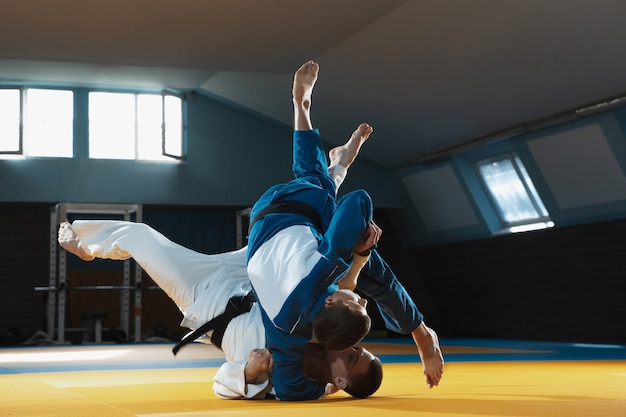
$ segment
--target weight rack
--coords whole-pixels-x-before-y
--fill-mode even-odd
[[[53,338],[56,332],[58,342],[65,342],[65,333],[66,298],[68,290],[119,290],[121,299],[120,328],[130,335],[130,307],[131,291],[134,292],[134,340],[137,342],[141,341],[142,296],[141,291],[142,269],[135,262],[134,275],[134,283],[131,284],[131,260],[124,260],[123,282],[121,286],[70,286],[68,281],[67,266],[67,252],[60,247],[57,241],[58,228],[60,223],[68,219],[68,214],[121,215],[125,221],[131,221],[134,213],[134,222],[142,222],[142,206],[135,204],[99,204],[77,203],[59,203],[51,208],[50,221],[50,265],[48,286],[42,287],[35,287],[35,291],[47,292],[47,333]],[[96,342],[100,335],[96,333]],[[96,329],[100,323],[96,322]]]

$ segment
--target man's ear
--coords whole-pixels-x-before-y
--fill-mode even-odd
[[[333,384],[339,389],[344,390],[347,386],[347,379],[342,377],[333,377]]]
[[[325,302],[325,306],[329,306],[333,305],[333,297],[334,296],[330,295],[326,297]]]

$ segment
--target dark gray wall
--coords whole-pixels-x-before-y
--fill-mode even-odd
[[[623,255],[626,250],[626,220],[612,220],[514,235],[420,248],[412,251],[412,258],[420,279],[402,281],[415,296],[424,292],[420,287],[424,285],[430,297],[427,312],[432,323],[443,336],[547,340],[577,342],[626,343],[626,304],[623,299],[626,292],[626,259]]]

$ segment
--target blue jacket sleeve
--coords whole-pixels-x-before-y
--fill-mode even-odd
[[[373,249],[369,260],[362,270],[357,283],[357,289],[361,292],[374,300],[388,329],[403,334],[408,334],[417,328],[423,320],[423,316],[408,293],[399,281],[389,266],[382,258],[377,251]]]
[[[351,261],[352,255],[356,244],[363,236],[368,224],[372,219],[373,205],[369,194],[363,190],[358,190],[347,194],[339,200],[338,204],[329,226],[324,234],[319,246],[318,251],[325,257],[334,263],[342,262],[344,271]]]
[[[266,330],[267,348],[272,352],[274,364],[272,374],[272,378],[277,399],[285,401],[297,401],[318,399],[324,395],[325,383],[312,380],[303,375],[305,349],[309,339],[304,337],[286,333],[276,328],[268,318],[266,314],[262,312],[264,324]]]

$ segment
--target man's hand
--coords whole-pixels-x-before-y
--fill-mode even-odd
[[[247,383],[257,384],[265,381],[268,379],[273,367],[273,358],[271,352],[266,349],[258,349],[258,348],[250,351],[245,368],[245,382]]]
[[[411,334],[417,346],[419,355],[420,355],[424,374],[427,386],[431,388],[438,386],[443,375],[444,367],[444,361],[439,342],[436,332],[428,327],[422,322]]]
[[[375,246],[378,242],[382,234],[382,229],[372,221],[368,223],[368,225],[362,238],[357,243],[353,251],[358,254],[363,254],[363,256],[367,255],[366,251]]]

